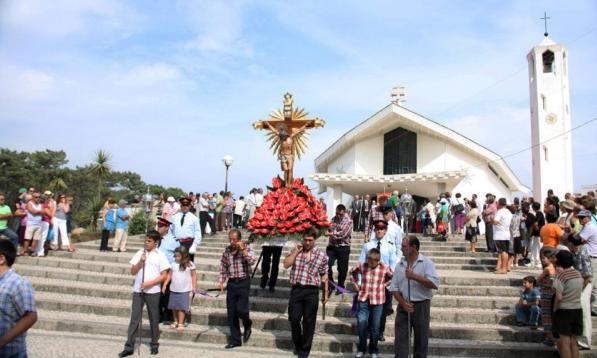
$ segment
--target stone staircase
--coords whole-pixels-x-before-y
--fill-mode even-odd
[[[521,268],[507,275],[496,275],[490,272],[496,261],[492,254],[481,252],[472,255],[466,251],[466,243],[459,237],[447,242],[434,242],[422,238],[421,251],[435,262],[441,278],[440,288],[432,302],[430,356],[484,357],[557,357],[556,349],[542,345],[542,330],[532,331],[527,327],[516,327],[513,310],[521,285],[521,278],[529,274],[538,275],[538,270]],[[18,259],[15,269],[30,280],[35,288],[39,312],[39,321],[34,327],[38,330],[122,337],[124,343],[130,313],[132,276],[128,262],[135,251],[142,247],[142,237],[129,237],[128,253],[100,253],[98,241],[79,244],[76,253],[52,252],[45,258],[23,257]],[[292,345],[287,317],[287,307],[290,290],[287,270],[281,267],[276,291],[272,293],[259,287],[260,269],[253,280],[250,299],[253,334],[248,344],[253,351],[269,352],[273,349],[287,350],[288,356],[292,356]],[[326,356],[330,354],[350,356],[357,350],[356,320],[350,313],[352,296],[332,296],[328,304],[326,321],[322,320],[320,310],[313,347],[312,356]],[[205,297],[197,295],[192,307],[192,324],[182,333],[172,331],[168,326],[161,326],[163,340],[226,345],[228,331],[226,317],[225,295],[218,297]],[[198,267],[199,289],[216,287],[220,256],[228,244],[226,235],[220,235],[205,237],[195,260]],[[386,330],[386,342],[379,343],[382,356],[393,354],[394,319],[393,315],[388,318]],[[363,241],[362,234],[353,239],[350,267],[355,266]],[[324,249],[326,241],[319,238],[318,245]],[[595,355],[597,351],[582,352],[583,356]],[[594,332],[593,341],[597,341]]]

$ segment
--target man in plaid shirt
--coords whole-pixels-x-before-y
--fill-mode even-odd
[[[392,270],[386,265],[380,262],[380,251],[376,248],[372,248],[367,255],[367,261],[364,263],[360,263],[351,271],[352,281],[357,289],[358,293],[357,299],[358,303],[357,320],[359,339],[357,358],[363,357],[367,349],[367,338],[371,332],[370,338],[369,351],[372,358],[377,358],[379,351],[378,346],[378,342],[380,330],[380,322],[386,298],[386,293],[385,286],[391,280],[392,274]]]
[[[376,221],[385,220],[384,217],[383,211],[386,206],[388,202],[388,198],[384,195],[380,195],[378,198],[378,205],[370,210],[368,217],[365,223],[365,230],[364,228],[365,236],[365,241],[367,242],[373,234],[372,231],[373,225]]]
[[[289,303],[289,318],[295,351],[299,358],[305,358],[309,356],[316,324],[319,296],[319,285],[323,283],[323,293],[322,304],[326,304],[328,300],[328,259],[325,253],[315,245],[316,235],[314,230],[307,230],[303,235],[303,242],[295,247],[285,258],[283,264],[285,269],[292,267],[290,274],[291,291]]]
[[[221,292],[224,290],[224,284],[227,280],[226,288],[227,292],[226,299],[228,322],[231,336],[230,341],[224,348],[229,349],[241,346],[241,340],[239,319],[242,319],[244,328],[243,338],[245,343],[249,340],[252,330],[251,331],[252,322],[249,317],[250,270],[256,259],[254,251],[249,244],[241,241],[241,232],[235,228],[229,231],[229,239],[230,245],[225,250],[221,258],[220,269],[219,287]]]
[[[16,247],[8,240],[0,240],[0,313],[0,353],[0,357],[16,358],[27,357],[26,340],[26,332],[37,320],[36,306],[35,302],[34,291],[30,283],[20,276],[11,268],[16,259]]]
[[[351,237],[353,228],[353,224],[351,218],[346,213],[346,208],[343,204],[339,204],[336,209],[336,214],[332,220],[332,221],[329,233],[329,242],[326,251],[329,260],[328,265],[328,279],[334,282],[332,269],[337,259],[338,263],[337,269],[338,275],[338,279],[337,284],[344,289],[344,285],[348,271],[351,241]],[[335,294],[341,294],[338,290]]]

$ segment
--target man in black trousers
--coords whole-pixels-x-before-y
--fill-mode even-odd
[[[270,292],[274,292],[279,270],[279,264],[282,250],[282,246],[267,245],[269,246],[262,246],[262,259],[261,270],[262,274],[260,286],[264,290],[267,284]]]
[[[237,229],[232,229],[229,233],[229,241],[230,245],[226,248],[221,258],[220,269],[219,288],[223,293],[225,282],[227,291],[226,298],[227,313],[231,336],[229,342],[224,348],[231,349],[242,345],[239,320],[243,321],[244,330],[243,339],[245,343],[249,340],[252,330],[251,331],[252,322],[249,317],[250,306],[249,305],[249,295],[251,279],[251,266],[255,263],[256,259],[255,254],[250,245],[241,240],[241,232]]]
[[[347,275],[349,263],[351,240],[353,225],[352,221],[346,213],[346,208],[343,204],[339,204],[336,208],[336,214],[332,220],[329,232],[329,242],[326,251],[328,258],[328,279],[333,282],[333,267],[337,260],[337,266],[338,278],[336,282],[338,286],[344,288],[344,286]],[[336,294],[340,294],[340,292],[336,290]]]

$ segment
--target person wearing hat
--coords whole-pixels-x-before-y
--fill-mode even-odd
[[[583,227],[578,236],[583,244],[587,254],[590,258],[591,265],[593,268],[597,268],[597,226],[591,222],[593,215],[590,210],[582,209],[576,215]],[[597,285],[594,284],[592,288],[591,299],[591,312],[592,316],[597,316]]]
[[[162,218],[168,220],[175,214],[180,210],[180,206],[172,196],[167,197],[167,201],[164,205],[162,211]]]
[[[194,262],[194,255],[198,246],[200,245],[202,238],[200,224],[197,216],[190,212],[191,204],[191,200],[186,197],[180,198],[180,211],[173,215],[169,220],[172,224],[170,228],[174,236],[179,242],[181,246],[185,247],[188,251],[191,262]]]
[[[122,252],[126,252],[126,245],[128,234],[128,225],[130,217],[126,208],[126,204],[127,204],[125,200],[120,200],[118,204],[119,206],[116,212],[116,227],[114,240],[114,244],[112,249],[114,253],[118,251]]]
[[[150,349],[151,356],[158,354],[159,341],[159,309],[161,285],[166,279],[170,266],[166,257],[157,247],[161,237],[160,233],[154,230],[150,230],[147,234],[144,244],[144,248],[139,250],[130,261],[132,274],[135,278],[133,286],[132,309],[130,321],[128,329],[128,337],[123,350],[118,357],[125,357],[134,354],[135,341],[138,336],[139,323],[141,319],[143,311],[143,306],[146,304],[150,323],[151,338]]]
[[[559,203],[559,207],[561,211],[561,213],[558,219],[557,223],[564,232],[569,233],[574,231],[574,213],[573,213],[575,206],[575,202],[569,199],[563,201]]]
[[[159,251],[162,252],[167,259],[170,265],[175,261],[174,254],[175,251],[180,245],[170,230],[171,222],[162,217],[157,217],[156,230],[161,236],[158,246]],[[165,324],[171,324],[170,320],[172,316],[172,312],[167,308],[169,295],[169,283],[165,288],[165,293],[163,290],[160,299],[160,322],[165,322]]]
[[[396,266],[398,259],[396,253],[395,242],[388,237],[387,232],[388,224],[386,220],[377,220],[373,222],[374,235],[368,242],[363,245],[359,259],[359,264],[364,264],[367,260],[367,255],[370,250],[374,248],[378,249],[380,252],[380,259],[382,263],[392,269]],[[385,341],[385,335],[384,337],[386,318],[392,308],[392,296],[389,290],[386,289],[386,298],[380,322],[379,341]]]

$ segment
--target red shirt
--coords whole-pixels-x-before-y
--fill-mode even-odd
[[[358,295],[358,300],[362,302],[369,300],[369,305],[377,305],[385,303],[385,289],[386,283],[390,281],[392,277],[391,269],[380,261],[376,267],[372,269],[369,266],[367,262],[361,263],[353,269],[351,273],[353,282],[358,283],[358,273],[362,275],[360,289]]]

